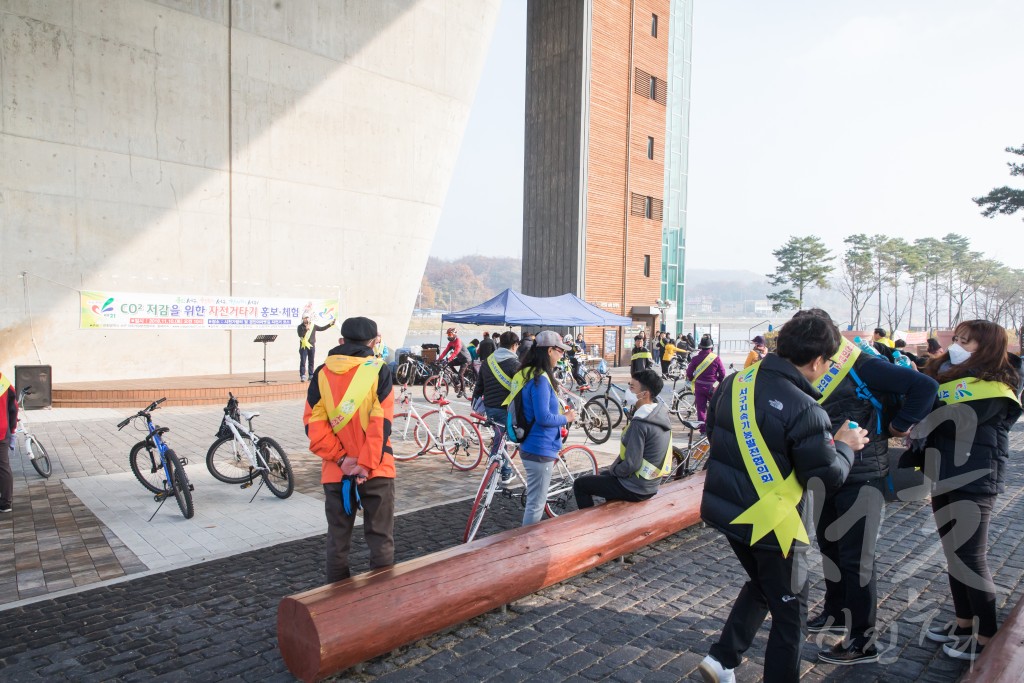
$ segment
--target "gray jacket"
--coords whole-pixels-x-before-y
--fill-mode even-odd
[[[637,472],[645,459],[657,472],[662,468],[672,437],[669,413],[664,402],[658,401],[650,412],[644,411],[645,406],[638,410],[641,416],[633,418],[628,428],[622,432],[621,444],[624,449],[624,457],[618,457],[610,469],[610,473],[618,478],[623,487],[636,494],[645,495],[656,493],[662,478],[658,476],[648,479],[639,476]]]

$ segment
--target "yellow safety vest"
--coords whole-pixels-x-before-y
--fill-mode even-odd
[[[513,379],[505,373],[496,359],[493,353],[487,358],[487,364],[495,378],[506,390],[511,390]]]
[[[638,352],[633,353],[631,357],[631,361],[642,359],[649,360],[653,360],[652,354],[647,350],[643,350]]]
[[[694,372],[693,378],[694,382],[711,364],[716,358],[717,360],[717,355],[713,353],[709,353],[704,359],[697,367]]]
[[[12,385],[10,381],[6,378],[7,377],[0,372],[0,396],[3,396]]]
[[[947,405],[964,403],[972,401],[994,398],[1007,398],[1020,405],[1020,400],[1016,393],[1002,382],[982,380],[971,377],[967,377],[945,383],[939,386],[937,395],[940,402]]]
[[[358,408],[373,389],[382,361],[372,357],[354,369],[355,374],[340,401],[335,403],[326,370],[321,372],[319,378],[319,386],[330,426],[335,434],[339,433],[349,422],[356,413]]]
[[[546,381],[551,384],[550,379],[545,372],[531,368],[527,368],[516,373],[512,379],[509,396],[502,402],[502,407],[506,407],[510,405],[516,396],[523,388],[526,382],[534,378],[534,373],[538,373]],[[560,413],[564,413],[564,408],[561,401],[558,401]],[[523,375],[528,369],[531,373],[529,377]]]
[[[840,347],[832,359],[838,365],[832,365],[829,369],[818,381],[815,387],[821,396],[817,403],[822,404],[849,373],[862,352],[856,345],[845,338],[841,338]]]
[[[737,375],[732,388],[733,423],[743,461],[759,500],[733,520],[733,524],[751,524],[751,546],[769,533],[774,531],[783,555],[787,557],[795,539],[809,544],[809,540],[798,509],[804,490],[793,471],[784,479],[759,429],[754,416],[754,390],[759,363]]]
[[[649,480],[662,478],[667,476],[671,473],[672,451],[672,440],[670,435],[668,446],[663,463],[660,469],[643,458],[640,468],[633,473],[636,477]],[[620,441],[620,450],[619,459],[625,462],[626,449],[625,444]],[[624,439],[630,425],[627,426],[622,433],[622,439]]]
[[[309,341],[314,328],[312,321],[307,327],[307,331],[305,333],[303,337],[300,341],[300,347],[304,349],[312,348],[310,341]]]

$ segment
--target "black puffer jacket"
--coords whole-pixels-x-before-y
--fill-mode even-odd
[[[848,420],[854,421],[868,431],[870,443],[855,455],[853,467],[845,483],[848,486],[885,478],[889,471],[888,445],[889,433],[888,417],[895,429],[903,433],[927,415],[935,399],[937,384],[933,379],[914,370],[899,367],[882,358],[861,354],[855,362],[853,368],[871,393],[885,407],[890,406],[896,394],[905,396],[902,406],[895,416],[885,416],[880,420],[876,409],[868,399],[858,396],[858,387],[852,376],[847,375],[822,405],[829,414],[833,434]]]
[[[483,396],[485,406],[489,408],[501,408],[504,401],[508,396],[509,392],[496,378],[490,368],[489,363],[485,361],[481,364],[480,379],[475,388],[474,397]],[[494,353],[499,366],[511,379],[516,373],[519,361],[516,354],[507,349],[499,347]]]
[[[791,363],[772,353],[761,360],[754,392],[754,415],[762,434],[784,479],[794,471],[804,489],[812,479],[820,479],[827,494],[839,488],[850,471],[853,453],[847,445],[833,442],[828,415],[816,402],[819,394]],[[710,459],[701,507],[702,519],[737,541],[750,545],[752,526],[745,524],[733,525],[732,520],[758,501],[758,496],[747,472],[733,425],[732,387],[739,372],[726,378],[712,399],[706,422],[711,441]],[[759,548],[782,551],[773,532],[753,544]],[[793,546],[799,551],[806,550],[806,546],[798,543]],[[799,508],[802,515],[805,503],[802,499]]]
[[[964,439],[967,435],[959,432],[953,420],[946,420],[936,426],[927,437],[927,447],[938,449],[940,456],[939,477],[933,493],[944,493],[954,489],[964,493],[984,495],[993,495],[1005,492],[1004,477],[1009,455],[1008,431],[1022,414],[1021,406],[1007,398],[993,398],[967,402],[952,407],[956,410],[968,409],[974,411],[977,417],[977,427],[965,461],[959,465],[955,464],[956,438]],[[1022,369],[1021,358],[1009,353],[1011,363],[1021,375]],[[935,410],[945,407],[936,399]],[[1021,384],[1016,392],[1020,396]]]

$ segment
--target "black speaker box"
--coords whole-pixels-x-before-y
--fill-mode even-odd
[[[15,375],[15,391],[19,392],[26,387],[30,387],[31,394],[25,396],[24,405],[25,409],[49,408],[52,404],[52,365],[18,365],[14,367]]]

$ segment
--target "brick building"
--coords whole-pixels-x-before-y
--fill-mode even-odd
[[[607,359],[620,359],[628,350],[637,326],[656,331],[663,322],[674,332],[679,332],[684,291],[683,282],[692,0],[530,0],[527,21],[527,70],[523,253],[523,292],[534,296],[550,296],[570,292],[609,312],[632,317],[635,328],[585,329],[588,344],[598,344]]]

